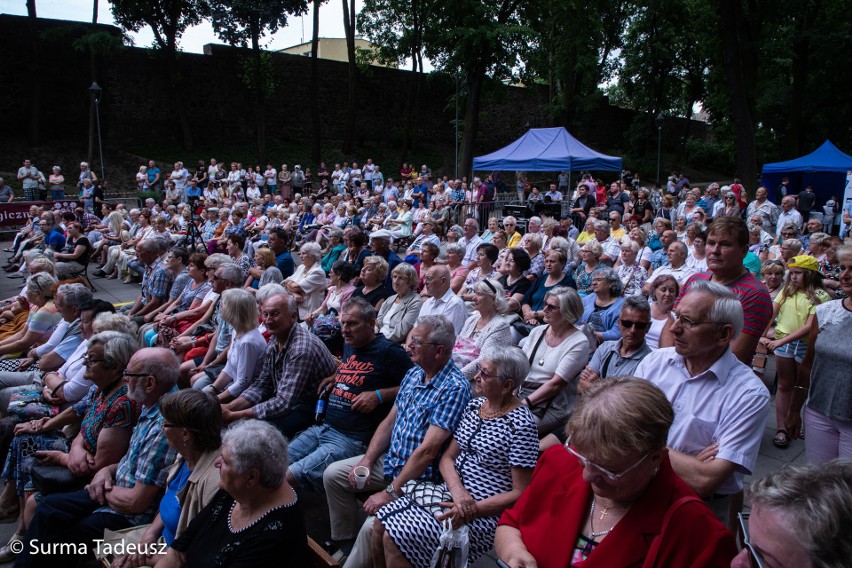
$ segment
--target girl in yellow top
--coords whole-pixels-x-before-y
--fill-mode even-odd
[[[778,294],[773,303],[774,311],[772,320],[778,319],[775,325],[775,339],[766,343],[767,348],[775,352],[778,383],[776,398],[777,433],[772,443],[779,448],[786,448],[789,444],[789,437],[786,428],[788,423],[787,416],[791,401],[798,365],[804,360],[807,344],[807,337],[812,324],[816,306],[831,299],[823,286],[818,262],[811,256],[802,255],[793,257],[788,264],[788,272],[783,290]]]

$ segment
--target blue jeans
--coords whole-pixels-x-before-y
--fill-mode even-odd
[[[328,465],[334,462],[354,457],[363,454],[366,450],[366,444],[353,438],[348,437],[327,425],[319,425],[311,427],[297,435],[291,442],[289,446],[289,469],[291,473],[301,487],[309,486],[319,493],[324,493],[323,480],[323,473]]]
[[[60,201],[65,199],[64,194],[64,190],[55,190],[51,189],[51,199],[54,201]]]

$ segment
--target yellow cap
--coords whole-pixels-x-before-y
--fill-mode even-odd
[[[819,271],[819,265],[817,261],[814,257],[806,255],[800,255],[792,258],[788,264],[788,268],[799,268],[814,271]]]

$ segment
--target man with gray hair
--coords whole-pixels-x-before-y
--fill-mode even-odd
[[[663,348],[647,356],[638,366],[635,374],[652,382],[666,394],[675,409],[675,419],[669,433],[669,456],[675,472],[697,493],[706,500],[721,521],[729,526],[729,511],[731,496],[742,491],[744,475],[753,472],[771,401],[769,392],[750,367],[740,362],[731,350],[731,344],[743,330],[743,308],[738,296],[724,285],[705,280],[694,282],[675,310],[671,332],[674,337],[674,347]]]
[[[136,352],[127,363],[123,373],[127,386],[127,397],[142,406],[142,412],[130,438],[129,449],[120,462],[100,469],[84,489],[68,493],[57,493],[46,496],[40,503],[23,539],[25,543],[36,541],[43,543],[64,543],[85,545],[90,552],[94,539],[103,539],[104,529],[118,530],[151,522],[157,511],[160,496],[167,483],[169,467],[175,462],[176,452],[167,442],[165,435],[166,428],[158,406],[161,397],[175,388],[178,375],[178,360],[173,352],[162,348],[146,348]],[[38,556],[30,557],[31,547],[25,546],[17,561],[23,565],[50,565]],[[91,341],[96,342],[100,336],[94,336]],[[91,359],[90,364],[102,364]]]
[[[578,389],[580,394],[594,384],[610,377],[633,376],[638,365],[652,351],[644,339],[651,324],[651,307],[642,296],[629,296],[624,299],[618,321],[621,334],[621,339],[603,342],[596,350],[590,362],[580,374]]]
[[[235,399],[222,408],[223,420],[227,423],[246,418],[255,418],[265,420],[273,424],[287,437],[291,438],[312,424],[315,416],[314,410],[321,382],[335,373],[337,362],[319,338],[298,323],[298,305],[294,297],[289,295],[274,295],[263,304],[262,317],[270,336],[259,377]]]
[[[141,293],[126,313],[140,326],[144,323],[144,315],[154,310],[167,301],[174,278],[165,265],[160,255],[160,245],[156,239],[142,239],[136,246],[136,257],[145,267],[145,271],[141,285]]]
[[[672,275],[680,286],[695,272],[687,263],[688,251],[686,244],[680,241],[674,241],[668,245],[666,255],[668,260],[668,264],[655,269],[647,280],[643,288],[644,294],[650,294],[651,286],[656,279],[664,275]]]
[[[609,266],[612,266],[621,253],[621,241],[611,235],[611,231],[609,223],[605,220],[599,219],[594,222],[595,241],[603,248],[603,253],[599,261]]]
[[[369,516],[361,528],[345,566],[349,568],[372,567],[370,546],[374,516],[381,507],[402,495],[404,486],[410,481],[419,479],[430,480],[437,474],[437,466],[442,452],[455,429],[471,397],[470,386],[451,358],[456,335],[450,322],[444,316],[426,316],[418,319],[408,338],[408,350],[415,365],[405,375],[391,411],[378,427],[364,455],[331,464],[325,471],[323,479],[328,501],[331,526],[331,537],[345,553],[356,537],[359,496],[365,492],[374,492],[364,503],[363,509]],[[366,484],[359,488],[353,472],[363,466],[369,473]]]

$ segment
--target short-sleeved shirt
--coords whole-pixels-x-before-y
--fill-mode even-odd
[[[673,347],[659,349],[646,357],[637,367],[636,376],[650,381],[664,392],[674,408],[675,418],[668,435],[668,446],[692,457],[715,442],[720,445],[716,458],[727,460],[737,466],[735,472],[714,491],[725,496],[742,490],[743,476],[754,470],[770,404],[770,393],[749,367],[739,361],[728,348],[707,371],[691,377],[684,360]]]
[[[454,432],[471,397],[470,385],[454,362],[450,360],[431,380],[425,382],[425,371],[419,366],[412,367],[405,376],[395,402],[397,414],[384,464],[384,475],[391,480],[398,475],[407,461],[424,440],[429,426],[436,426],[450,433]],[[438,475],[437,459],[426,468],[420,478],[434,480]]]
[[[776,339],[781,339],[792,333],[805,325],[809,316],[815,314],[817,305],[827,302],[831,299],[826,292],[822,290],[816,290],[816,295],[819,301],[816,304],[811,301],[804,292],[798,292],[787,298],[782,290],[774,300],[780,307],[775,328],[775,335]]]
[[[623,339],[605,341],[596,349],[588,366],[603,378],[621,376],[633,376],[639,364],[652,350],[644,341],[639,349],[625,356],[620,355]]]
[[[759,336],[763,334],[772,316],[773,311],[771,298],[763,283],[746,270],[737,280],[724,285],[738,296],[742,304],[744,316],[744,324],[742,332],[751,335]],[[694,283],[702,280],[709,281],[712,277],[712,272],[709,271],[692,275],[684,284],[675,305],[676,308],[680,300],[690,289]]]
[[[94,395],[92,403],[83,419],[80,432],[82,437],[84,447],[91,455],[96,453],[98,437],[102,429],[117,428],[131,431],[136,424],[141,410],[138,404],[127,397],[127,385],[123,385],[110,395],[99,388]]]
[[[334,384],[330,393],[325,423],[348,437],[368,443],[380,423],[387,415],[390,409],[391,404],[381,404],[368,414],[351,410],[352,402],[360,393],[399,386],[407,372],[413,365],[407,353],[398,345],[379,334],[372,342],[363,347],[356,349],[348,345],[344,345],[343,363],[337,370]]]
[[[286,278],[293,275],[295,271],[295,265],[290,252],[286,250],[276,255],[276,265],[281,272],[282,276]]]
[[[163,428],[163,419],[157,404],[143,409],[141,415],[131,437],[128,451],[119,463],[115,476],[114,486],[132,488],[136,483],[163,488],[167,485],[168,469],[175,461],[177,452],[167,443]],[[152,500],[152,504],[141,514],[122,514],[108,507],[101,507],[95,512],[102,513],[109,513],[125,517],[133,526],[147,523],[152,520],[156,512],[158,504],[157,500]]]
[[[56,251],[60,251],[66,246],[66,238],[58,226],[56,226],[45,236],[45,244],[49,247]]]
[[[173,277],[165,268],[161,259],[158,258],[152,265],[146,268],[141,285],[143,305],[155,298],[159,298],[164,300],[168,297],[173,281]]]

